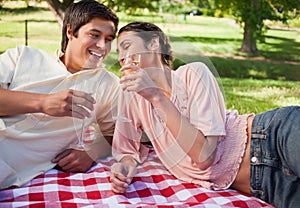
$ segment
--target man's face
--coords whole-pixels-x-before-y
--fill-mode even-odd
[[[69,71],[73,73],[82,70],[83,68],[88,69],[96,68],[101,61],[107,56],[111,49],[111,44],[114,38],[115,34],[115,27],[112,21],[107,20],[99,18],[93,18],[90,22],[82,26],[78,31],[79,32],[76,38],[70,28],[67,29],[67,33],[69,40],[66,50],[64,62]]]

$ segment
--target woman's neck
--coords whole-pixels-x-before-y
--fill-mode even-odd
[[[163,65],[159,67],[151,67],[149,70],[149,75],[154,82],[161,90],[166,96],[170,98],[171,97],[172,89],[172,82],[171,69],[169,69],[169,67],[165,65]]]

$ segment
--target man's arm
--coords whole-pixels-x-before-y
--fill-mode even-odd
[[[87,93],[79,91],[68,89],[57,93],[51,94],[42,94],[17,91],[7,90],[0,87],[0,116],[10,116],[19,114],[34,113],[44,113],[53,116],[61,117],[64,116],[70,116],[78,118],[82,118],[90,116],[88,110],[92,111],[93,109],[93,105],[95,102],[94,98]],[[86,108],[89,110],[84,109]]]

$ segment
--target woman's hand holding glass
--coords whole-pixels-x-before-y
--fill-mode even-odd
[[[130,76],[130,74],[132,74],[136,73],[139,69],[140,62],[141,58],[141,54],[127,54],[120,62],[120,63],[122,67],[120,70],[122,72],[122,76],[125,77]],[[126,100],[129,99],[130,101],[130,97],[126,97],[124,102],[119,104],[118,115],[115,119],[120,121],[123,122],[131,122],[131,119],[124,115],[124,113],[129,104]],[[125,90],[124,88],[121,89]]]
[[[141,54],[135,53],[137,54],[126,54],[126,55],[121,61],[121,66],[130,65],[138,66],[138,67],[140,66],[141,58]],[[121,71],[123,76],[125,76],[131,73],[135,73],[136,70],[130,67],[124,68],[122,66]]]
[[[151,102],[151,100],[155,99],[155,97],[158,93],[162,93],[161,92],[157,86],[153,81],[146,71],[147,70],[141,70],[140,65],[128,64],[122,66],[121,71],[123,75],[121,79],[120,80],[121,86],[122,84],[122,89],[131,92],[135,92],[139,94]]]

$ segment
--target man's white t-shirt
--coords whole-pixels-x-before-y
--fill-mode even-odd
[[[83,70],[74,74],[70,73],[59,59],[59,54],[54,57],[40,50],[25,46],[20,46],[10,49],[0,55],[0,87],[9,90],[22,91],[46,94],[58,92],[67,89],[74,89],[96,94],[96,98],[95,110],[88,122],[92,122],[93,119],[98,121],[101,132],[103,136],[112,136],[114,131],[114,125],[113,116],[116,112],[117,101],[119,92],[119,80],[117,76],[107,70],[102,66],[96,69],[90,70]],[[0,189],[14,185],[19,186],[27,182],[36,176],[54,167],[56,164],[51,163],[51,159],[71,145],[77,142],[82,123],[82,119],[78,119],[71,117],[55,117],[40,113],[33,113],[20,115],[4,117],[0,117]]]

